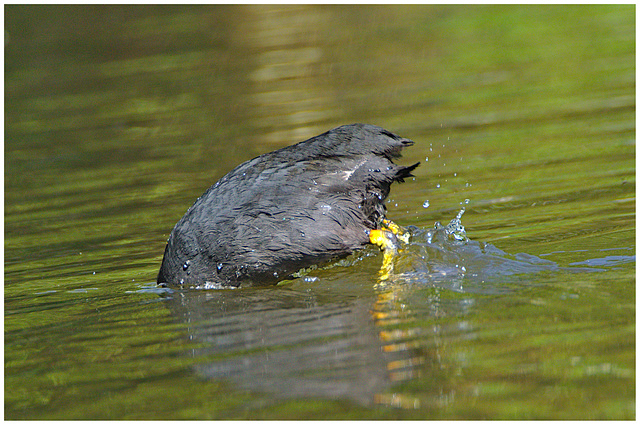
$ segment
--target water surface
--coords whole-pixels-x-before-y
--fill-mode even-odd
[[[11,6],[5,7],[5,417],[9,419],[439,419],[635,419],[635,6],[100,6]],[[212,291],[171,291],[153,284],[170,229],[199,195],[234,166],[259,154],[309,138],[335,126],[354,122],[378,124],[416,142],[398,162],[423,162],[406,183],[392,188],[387,215],[410,230],[413,239],[400,251],[389,279],[380,280],[381,254],[372,247],[338,263],[305,272],[275,287]],[[442,230],[464,208],[460,241]]]

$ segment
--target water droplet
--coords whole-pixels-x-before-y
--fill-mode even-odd
[[[422,205],[423,208],[428,208],[430,205],[429,201],[427,199]]]
[[[222,269],[223,265],[222,263],[218,263],[217,265],[217,269],[219,273]]]
[[[436,184],[436,188],[440,188],[440,184]]]
[[[429,161],[429,157],[426,157],[425,160],[425,162],[428,162]]]

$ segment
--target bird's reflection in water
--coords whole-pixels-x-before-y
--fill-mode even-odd
[[[278,398],[314,397],[351,400],[366,405],[376,401],[394,379],[398,371],[389,370],[389,364],[402,364],[402,357],[411,358],[411,350],[385,351],[385,343],[380,340],[380,330],[376,328],[375,317],[385,313],[374,307],[375,298],[349,297],[339,300],[329,300],[322,294],[279,287],[232,290],[175,292],[170,303],[175,314],[188,325],[189,337],[197,342],[190,355],[197,357],[196,372],[203,377],[231,382],[239,388],[262,393]]]
[[[353,257],[347,267],[328,270],[319,269],[285,286],[201,291],[173,291],[169,305],[180,321],[186,324],[189,336],[195,343],[190,355],[195,357],[197,374],[206,378],[229,381],[239,388],[278,398],[314,397],[351,400],[366,405],[374,403],[412,408],[447,403],[447,377],[438,375],[438,370],[453,370],[452,358],[443,354],[452,343],[476,338],[473,321],[475,309],[495,307],[477,305],[475,295],[493,295],[513,291],[520,287],[535,284],[532,275],[551,271],[594,272],[600,269],[575,267],[563,268],[552,262],[526,254],[510,255],[490,245],[468,240],[460,231],[454,239],[447,230],[460,230],[459,215],[449,229],[439,225],[432,229],[411,228],[411,241],[394,260],[394,270],[386,280],[372,281],[372,272],[381,262],[373,247]],[[418,398],[394,391],[394,384],[418,377],[435,383]]]

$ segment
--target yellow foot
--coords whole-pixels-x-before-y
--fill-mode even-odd
[[[384,252],[391,251],[397,251],[398,245],[398,241],[396,235],[391,231],[383,229],[375,229],[370,231],[369,236],[370,242],[375,245],[379,246]]]
[[[399,244],[398,239],[399,239],[406,243],[409,243],[409,234],[401,227],[389,220],[385,219],[382,221],[383,229],[375,229],[370,231],[369,236],[371,243],[380,247],[383,252],[383,263],[379,274],[381,281],[387,280],[393,271],[393,259],[397,253]]]
[[[401,240],[405,243],[409,243],[409,239],[410,237],[408,232],[403,228],[390,220],[386,219],[386,218],[382,220],[382,225],[396,235],[397,238]]]

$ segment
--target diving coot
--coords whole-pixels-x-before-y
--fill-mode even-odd
[[[420,163],[404,166],[394,164],[390,159],[400,156],[401,149],[414,143],[410,140],[400,137],[380,127],[363,124],[354,124],[339,127],[300,143],[261,155],[238,166],[209,188],[175,225],[168,239],[157,281],[173,285],[215,287],[272,284],[303,268],[345,257],[369,243],[371,230],[380,229],[386,210],[384,202],[394,181],[402,182]]]

